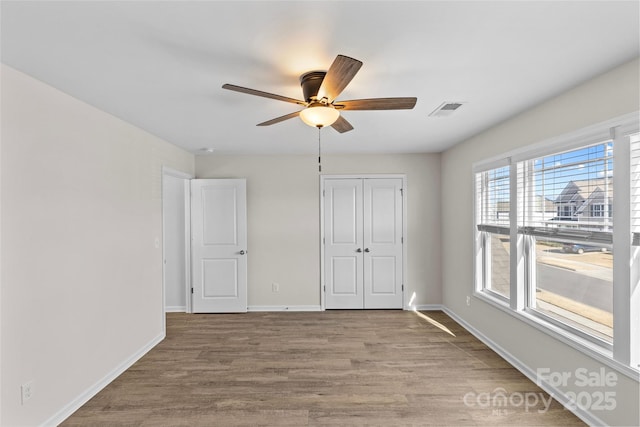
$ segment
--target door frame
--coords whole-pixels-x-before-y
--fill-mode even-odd
[[[161,192],[162,196],[162,290],[162,308],[163,330],[166,332],[165,300],[166,288],[166,280],[165,276],[166,272],[165,264],[166,250],[166,243],[165,239],[166,235],[164,211],[164,189],[165,191],[164,177],[167,176],[184,180],[185,194],[184,206],[185,212],[185,228],[184,232],[185,250],[185,258],[184,262],[185,270],[185,295],[186,313],[191,313],[191,300],[190,295],[191,273],[191,244],[190,213],[190,180],[195,177],[190,174],[162,165],[162,178],[161,182],[162,188]]]
[[[408,193],[407,186],[407,178],[406,174],[342,174],[338,175],[320,175],[319,179],[320,217],[320,236],[319,240],[320,262],[320,272],[319,291],[322,311],[326,310],[325,303],[325,294],[324,290],[325,282],[325,252],[324,248],[325,228],[325,205],[324,207],[325,184],[327,180],[338,179],[401,179],[403,191],[402,204],[403,237],[402,254],[402,272],[404,291],[408,290],[407,271],[407,243],[408,239],[407,230],[407,197]],[[403,290],[403,301],[402,305],[403,309],[407,309],[406,298],[406,294]]]

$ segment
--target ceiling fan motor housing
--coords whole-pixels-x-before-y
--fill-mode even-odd
[[[312,71],[302,75],[300,78],[300,83],[302,88],[305,101],[309,102],[313,99],[316,99],[318,94],[319,89],[324,79],[326,72],[322,71]]]

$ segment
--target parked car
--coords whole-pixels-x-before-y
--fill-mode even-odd
[[[599,246],[595,246],[578,244],[564,244],[562,248],[563,252],[567,253],[571,253],[582,254],[585,252],[606,252],[607,249]]]

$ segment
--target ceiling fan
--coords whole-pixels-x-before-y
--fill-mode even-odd
[[[338,101],[336,99],[354,77],[363,64],[361,61],[339,54],[327,71],[312,71],[304,74],[299,78],[305,100],[300,100],[288,97],[230,84],[224,84],[222,88],[247,94],[269,98],[296,104],[304,107],[304,109],[260,123],[256,126],[269,126],[298,116],[307,124],[314,127],[321,128],[329,125],[339,132],[342,133],[352,130],[353,126],[340,114],[340,110],[384,110],[413,109],[418,99],[414,97],[378,98]]]

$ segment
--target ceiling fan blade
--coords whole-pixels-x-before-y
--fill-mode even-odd
[[[387,110],[408,109],[412,109],[415,105],[418,99],[414,97],[401,97],[399,98],[379,98],[365,99],[341,101],[335,103],[334,108],[342,110]]]
[[[261,123],[257,124],[257,126],[267,126],[271,125],[290,119],[298,116],[300,112],[298,111],[296,112],[290,113],[286,115],[275,118]]]
[[[308,104],[303,101],[279,95],[257,90],[239,86],[230,84],[223,84],[222,88],[242,93],[269,98],[282,101],[293,103],[300,105],[306,106]]]
[[[340,133],[343,133],[348,131],[353,130],[353,126],[342,116],[337,117],[339,118],[330,126]]]
[[[341,93],[357,73],[363,64],[361,61],[342,55],[338,55],[327,72],[318,91],[318,98],[327,97],[330,103]]]

